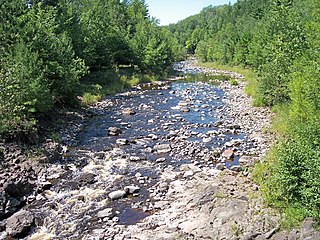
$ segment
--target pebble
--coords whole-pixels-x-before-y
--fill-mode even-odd
[[[212,138],[210,137],[206,137],[201,140],[205,143],[208,143],[212,141]]]
[[[191,109],[187,107],[181,107],[180,110],[181,112],[185,112],[186,113],[191,111]]]
[[[108,195],[111,200],[115,200],[120,199],[125,197],[127,193],[125,192],[127,191],[121,190],[116,190],[118,191],[114,191],[108,194]]]
[[[108,134],[112,136],[118,136],[121,132],[121,130],[119,128],[115,127],[109,127],[108,130]]]
[[[130,156],[129,159],[131,161],[136,162],[141,160],[142,159],[138,156]]]
[[[132,115],[136,114],[136,111],[134,109],[130,108],[127,108],[122,110],[122,114],[127,115]]]
[[[156,159],[156,163],[161,163],[166,161],[166,158],[163,157],[161,158]]]
[[[217,163],[215,169],[219,170],[223,170],[225,167],[222,163],[218,163],[218,165]]]
[[[116,143],[119,145],[124,145],[122,146],[127,145],[128,145],[129,142],[128,139],[120,138],[116,140]]]

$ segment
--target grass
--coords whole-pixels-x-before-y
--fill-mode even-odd
[[[289,131],[288,126],[288,119],[290,106],[289,103],[282,103],[284,104],[279,104],[273,107],[272,110],[275,114],[276,114],[272,122],[271,131],[271,132],[275,133],[279,136],[284,136]]]
[[[253,97],[254,100],[253,105],[256,106],[262,106],[262,100],[260,96],[259,97],[258,84],[258,77],[255,71],[249,68],[245,68],[240,66],[233,66],[220,64],[216,62],[207,62],[203,63],[198,61],[198,65],[203,67],[215,69],[220,70],[224,70],[233,72],[238,73],[244,76],[245,79],[248,83],[245,90],[246,94]],[[238,84],[234,81],[231,82],[232,86]]]
[[[113,95],[124,90],[132,87],[140,83],[143,83],[155,81],[159,79],[159,76],[155,75],[147,75],[135,73],[125,69],[120,70],[122,71],[111,70],[107,70],[94,72],[91,73],[82,80],[81,85],[80,98],[83,105],[88,106],[96,103],[108,95]]]

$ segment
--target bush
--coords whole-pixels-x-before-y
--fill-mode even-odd
[[[50,92],[48,83],[44,77],[42,66],[42,62],[39,58],[38,54],[31,52],[29,48],[22,42],[17,44],[13,53],[11,53],[5,63],[4,68],[0,77],[0,121],[1,123],[0,134],[6,132],[10,135],[16,135],[17,132],[26,133],[34,129],[35,122],[35,117],[48,111],[53,105],[53,97]]]

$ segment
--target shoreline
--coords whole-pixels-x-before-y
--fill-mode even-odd
[[[252,98],[244,93],[245,82],[242,75],[227,71],[217,70],[220,74],[231,74],[236,77],[240,85],[234,86],[227,82],[221,82],[220,87],[226,92],[223,101],[226,105],[218,111],[223,115],[229,115],[228,120],[223,122],[222,126],[232,129],[236,126],[244,133],[248,133],[245,141],[253,144],[240,157],[241,168],[228,169],[224,167],[220,170],[207,167],[200,168],[194,163],[186,164],[181,166],[179,172],[175,172],[173,169],[167,168],[160,177],[161,181],[156,189],[166,182],[170,182],[167,187],[163,199],[155,203],[156,212],[135,225],[113,225],[102,232],[92,233],[91,237],[113,237],[121,239],[175,239],[179,238],[204,239],[286,239],[281,237],[289,234],[289,232],[279,230],[280,215],[273,209],[267,208],[264,204],[259,190],[259,186],[253,183],[251,173],[248,169],[261,160],[271,145],[274,138],[268,131],[271,124],[273,113],[267,108],[252,106]],[[71,112],[71,121],[66,122],[65,132],[61,131],[62,139],[62,144],[51,141],[47,141],[48,157],[53,159],[43,159],[43,163],[37,163],[32,176],[38,176],[34,181],[35,187],[26,200],[31,202],[43,191],[51,187],[51,183],[47,181],[46,175],[52,165],[68,151],[68,146],[73,146],[75,137],[84,127],[88,118],[99,115],[105,108],[112,105],[112,101],[105,99],[81,113],[77,112]],[[218,72],[208,68],[195,67],[195,69],[209,75]],[[312,227],[304,228],[298,230],[301,236],[306,233],[304,229],[310,232],[314,231]],[[1,231],[5,230],[5,223],[1,223]],[[193,69],[192,65],[188,64],[186,68]],[[305,223],[310,225],[310,219]]]

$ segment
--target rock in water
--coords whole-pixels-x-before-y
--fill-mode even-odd
[[[208,143],[212,141],[212,138],[210,137],[206,137],[201,140],[205,143]]]
[[[25,210],[21,210],[13,215],[9,218],[7,219],[6,230],[6,231],[9,235],[14,237],[15,236],[20,235],[20,236],[26,233],[30,228],[34,221],[34,217],[33,216],[30,212]]]
[[[111,200],[115,200],[120,199],[125,197],[127,193],[123,190],[117,190],[119,191],[115,191],[108,194],[110,195],[108,195]]]
[[[119,145],[128,145],[129,141],[126,139],[120,139],[120,138],[116,140],[116,143]]]
[[[102,210],[97,213],[97,217],[102,218],[108,218],[110,219],[114,217],[115,215],[115,213],[114,213],[112,208],[107,208],[103,210]]]
[[[231,159],[234,155],[234,151],[232,150],[225,150],[222,154],[222,156],[226,158],[227,159]]]
[[[171,152],[172,148],[171,150],[171,145],[169,144],[159,144],[161,145],[156,145],[154,146],[154,150],[158,152],[159,153],[166,153]]]
[[[184,107],[180,108],[181,113],[182,112],[186,112],[184,113],[190,112],[190,108],[186,107]]]
[[[119,128],[115,127],[109,127],[108,132],[109,135],[114,136],[118,136],[121,132],[121,130]]]
[[[136,114],[136,111],[134,109],[130,108],[126,108],[122,110],[122,114],[125,115],[132,115]]]
[[[180,106],[185,107],[189,105],[190,104],[186,101],[181,101],[177,104]]]
[[[158,158],[157,160],[156,158],[156,163],[161,163],[166,161],[166,158]]]

